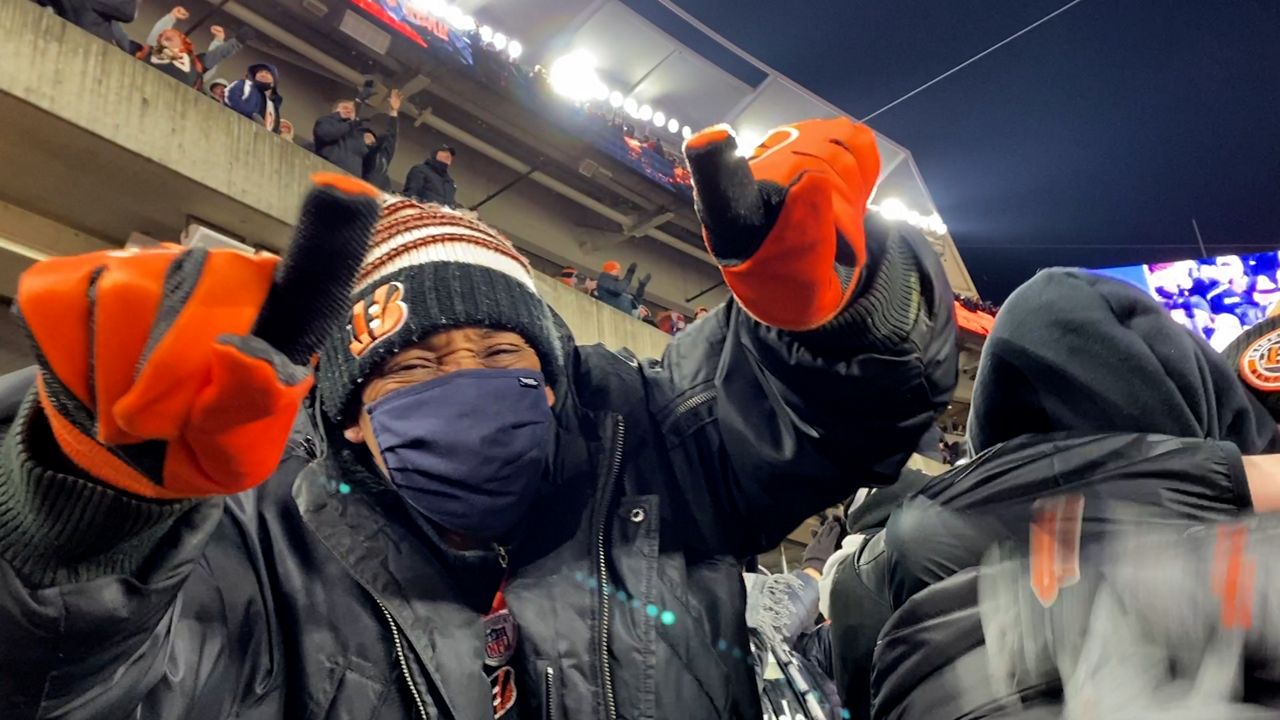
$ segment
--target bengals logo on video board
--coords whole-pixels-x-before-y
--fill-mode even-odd
[[[397,281],[378,286],[372,293],[356,302],[352,308],[351,323],[348,327],[351,334],[349,348],[353,356],[357,358],[362,356],[378,342],[392,335],[403,326],[408,316],[408,308],[403,301],[404,291],[403,285]]]

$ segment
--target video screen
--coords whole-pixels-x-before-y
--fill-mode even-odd
[[[1248,328],[1267,316],[1280,299],[1280,282],[1276,276],[1280,265],[1280,253],[1272,251],[1247,255],[1227,255],[1190,260],[1102,269],[1093,271],[1125,281],[1148,292],[1165,306],[1175,321],[1200,334],[1217,350],[1222,350]]]

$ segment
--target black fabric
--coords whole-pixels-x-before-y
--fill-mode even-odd
[[[449,172],[449,166],[433,157],[411,169],[406,179],[404,190],[404,195],[429,203],[434,203],[449,207],[456,207],[456,184]]]
[[[537,716],[604,718],[607,684],[619,717],[759,718],[761,710],[749,654],[739,558],[772,548],[805,517],[850,495],[856,482],[887,483],[895,479],[921,434],[946,404],[955,378],[952,327],[930,325],[940,297],[930,298],[910,341],[892,352],[819,359],[729,304],[714,311],[675,340],[660,361],[637,362],[600,347],[567,347],[556,415],[557,443],[546,487],[529,509],[529,525],[512,549],[504,595],[521,631],[515,658],[519,688]],[[127,575],[105,565],[92,580],[40,588],[16,573],[8,552],[0,558],[0,717],[277,718],[353,717],[402,720],[415,714],[412,686],[431,717],[491,720],[491,690],[483,672],[480,615],[450,579],[447,559],[423,534],[400,498],[382,484],[356,481],[362,471],[336,427],[329,426],[321,459],[287,454],[276,477],[251,492],[192,505]],[[66,520],[57,506],[18,509],[0,493],[0,532],[34,535],[45,524]],[[4,459],[0,487],[21,483],[21,468]],[[917,257],[941,277],[930,247],[921,245]],[[26,519],[18,531],[2,521],[16,511]],[[74,500],[88,495],[55,480]],[[100,529],[89,525],[78,541],[90,541]],[[76,506],[93,513],[94,500]]]
[[[137,14],[138,0],[37,0],[38,4],[52,8],[61,16],[102,40],[115,44],[123,50],[129,51],[129,46],[120,42],[116,30],[119,25],[133,22]]]
[[[392,191],[392,183],[389,173],[390,166],[396,150],[398,135],[398,116],[388,116],[385,129],[375,132],[375,144],[369,147],[362,160],[362,171],[361,175],[365,181],[384,191]]]
[[[1276,423],[1240,383],[1234,369],[1205,342],[1171,320],[1162,307],[1139,289],[1117,280],[1081,271],[1056,269],[1042,272],[1015,291],[1002,307],[982,353],[968,424],[970,441],[977,452],[1027,433],[1075,432],[1080,433],[1136,432],[1227,440],[1235,443],[1246,455],[1280,449]]]
[[[357,177],[361,177],[363,173],[364,159],[369,150],[363,140],[363,127],[357,119],[346,120],[334,112],[318,118],[313,127],[313,139],[316,153],[343,170]]]

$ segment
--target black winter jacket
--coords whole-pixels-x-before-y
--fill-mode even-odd
[[[344,120],[336,112],[320,117],[316,122],[313,129],[313,137],[316,153],[330,162],[356,177],[362,177],[364,157],[368,151],[363,139],[363,127],[358,120]]]
[[[389,169],[396,150],[398,133],[398,118],[394,116],[388,116],[385,129],[375,133],[377,139],[374,145],[368,148],[362,160],[362,176],[364,180],[384,191],[390,191],[392,187]]]
[[[852,481],[889,483],[948,399],[956,379],[952,299],[935,256],[922,237],[895,246],[865,292],[875,318],[852,320],[826,336],[792,336],[760,325],[730,303],[673,341],[661,361],[639,362],[597,346],[570,349],[556,407],[557,443],[546,493],[534,502],[523,539],[511,549],[505,598],[520,628],[514,664],[522,716],[564,718],[756,718],[761,713],[747,643],[739,559],[775,546],[802,518],[851,494]],[[141,718],[491,718],[490,687],[481,669],[484,645],[479,614],[459,596],[434,545],[422,537],[399,495],[350,474],[335,444],[313,461],[312,440],[301,440],[266,484],[235,496],[174,505],[133,499],[75,476],[54,449],[45,420],[29,397],[7,434],[0,476],[0,718]]]
[[[456,207],[456,185],[449,172],[449,166],[439,160],[432,158],[412,168],[406,179],[404,194],[428,203],[434,203],[450,207]]]
[[[128,38],[117,31],[119,25],[133,22],[137,14],[138,0],[36,0],[40,5],[50,7],[61,16],[90,33],[127,51],[130,49],[127,43],[121,41]]]

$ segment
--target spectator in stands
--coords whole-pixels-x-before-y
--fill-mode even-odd
[[[411,169],[406,180],[404,194],[428,203],[433,203],[453,208],[456,204],[456,184],[450,173],[451,165],[456,155],[455,148],[445,145],[436,150],[433,157]]]
[[[63,18],[105,41],[117,45],[121,50],[130,51],[130,43],[122,25],[133,22],[136,17],[138,6],[138,0],[36,0],[37,4],[50,8]]]
[[[364,137],[364,128],[359,121],[356,102],[348,98],[334,103],[331,112],[316,120],[313,131],[313,138],[316,153],[354,176],[362,176],[364,158],[369,149]]]
[[[226,41],[224,29],[217,25],[210,29],[215,38],[207,53],[196,53],[192,42],[188,36],[174,27],[177,21],[189,19],[189,12],[182,6],[176,6],[155,23],[144,44],[137,49],[135,57],[188,86],[198,90],[202,89],[204,76],[207,68],[216,65],[239,50],[243,46],[239,40]]]
[[[639,320],[653,327],[657,327],[652,311],[646,305],[640,305],[637,309],[635,316]]]
[[[280,109],[284,101],[278,90],[279,73],[273,64],[258,63],[249,66],[244,78],[237,81],[227,88],[225,99],[226,105],[242,115],[278,134],[280,130]]]
[[[362,178],[383,191],[390,191],[393,185],[388,171],[396,149],[398,130],[398,112],[402,103],[402,97],[399,89],[392,89],[388,98],[389,110],[386,128],[380,137],[371,127],[364,127],[363,139],[367,149],[363,159]]]
[[[579,274],[575,267],[568,266],[563,267],[558,276],[558,280],[563,284],[571,288],[577,288]]]
[[[223,78],[216,78],[206,85],[206,91],[209,96],[214,99],[220,104],[225,104],[226,91],[230,83]]]
[[[686,318],[682,313],[673,310],[669,310],[660,314],[657,320],[657,325],[658,329],[670,335],[674,336],[684,331],[687,327],[687,322]]]
[[[646,287],[651,278],[649,273],[638,282],[635,292],[630,289],[637,267],[636,263],[631,263],[622,277],[618,275],[622,267],[617,261],[608,261],[604,265],[598,278],[595,298],[627,314],[633,314],[643,299]]]
[[[710,313],[710,311],[708,308],[699,306],[701,307],[696,308],[693,318],[693,321],[696,322],[704,317]]]

